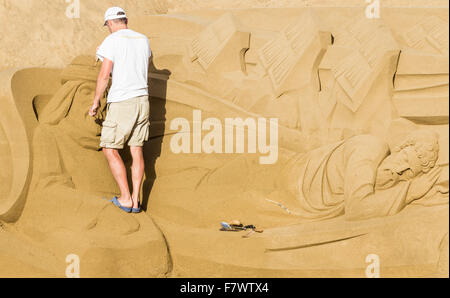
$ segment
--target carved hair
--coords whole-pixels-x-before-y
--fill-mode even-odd
[[[425,173],[429,172],[436,164],[439,154],[439,143],[437,134],[429,130],[421,129],[411,133],[403,143],[399,146],[394,149],[394,152],[399,152],[404,149],[409,147],[413,147],[416,152],[418,157],[421,162],[422,170]]]

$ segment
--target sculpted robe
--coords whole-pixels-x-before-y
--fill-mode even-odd
[[[390,153],[388,145],[377,137],[366,135],[360,135],[338,143],[325,146],[312,151],[306,154],[297,155],[290,159],[285,169],[281,183],[283,188],[287,190],[298,199],[300,207],[299,213],[302,218],[310,220],[321,220],[345,214],[354,218],[392,215],[400,211],[406,204],[405,200],[410,183],[409,181],[401,181],[389,189],[381,190],[376,190],[376,181],[377,169],[381,163]],[[374,197],[375,192],[381,194]]]

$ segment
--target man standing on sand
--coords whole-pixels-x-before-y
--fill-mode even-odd
[[[98,78],[94,102],[89,112],[90,116],[95,117],[100,106],[100,101],[108,85],[111,72],[112,74],[112,84],[107,98],[108,106],[107,115],[103,125],[100,144],[108,161],[113,175],[120,189],[121,194],[120,198],[115,197],[112,202],[119,208],[128,213],[140,213],[139,195],[144,173],[143,145],[149,139],[149,111],[148,74],[149,60],[152,55],[148,38],[144,35],[128,29],[128,21],[125,11],[118,7],[112,7],[105,12],[105,24],[111,33],[97,50],[97,57],[103,62]],[[131,194],[127,179],[126,167],[118,151],[124,148],[125,143],[129,144],[133,162],[131,169],[133,185],[133,193]]]

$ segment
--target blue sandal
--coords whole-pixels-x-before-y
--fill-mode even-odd
[[[122,210],[127,213],[131,213],[132,212],[132,208],[127,208],[122,206],[118,200],[117,196],[116,198],[115,196],[112,201],[113,204]]]
[[[139,208],[132,208],[131,213],[141,213],[141,207],[139,202],[138,207]]]

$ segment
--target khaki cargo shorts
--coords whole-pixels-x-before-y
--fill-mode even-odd
[[[103,124],[100,147],[111,149],[123,149],[126,142],[131,147],[142,147],[148,140],[150,127],[149,118],[150,108],[148,96],[142,96],[115,103],[109,103],[106,118]]]

